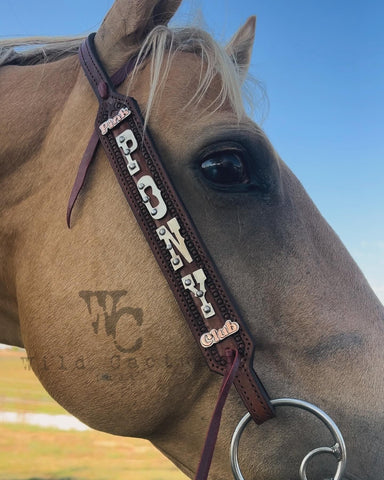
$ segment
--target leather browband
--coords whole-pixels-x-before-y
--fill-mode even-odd
[[[80,61],[87,77],[100,103],[95,125],[100,140],[124,194],[168,282],[211,371],[224,375],[227,368],[228,349],[237,351],[240,358],[240,365],[234,381],[237,390],[254,421],[259,424],[275,416],[268,395],[253,369],[252,362],[254,351],[254,344],[242,320],[237,312],[209,255],[187,211],[175,190],[168,176],[147,130],[143,131],[143,120],[138,104],[133,98],[124,96],[115,91],[113,84],[101,65],[97,55],[92,34],[80,47]]]

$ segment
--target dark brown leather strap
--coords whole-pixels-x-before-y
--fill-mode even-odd
[[[228,359],[227,364],[227,371],[224,377],[220,390],[217,401],[210,423],[206,436],[204,446],[194,480],[206,480],[208,476],[218,435],[223,409],[228,395],[239,368],[240,364],[240,359],[238,351],[227,350],[226,353]]]
[[[226,351],[238,351],[240,363],[234,382],[235,386],[252,418],[259,424],[274,416],[268,395],[253,369],[254,344],[242,320],[237,312],[211,259],[190,217],[166,172],[148,132],[143,130],[144,124],[138,104],[134,99],[117,93],[99,61],[91,36],[80,47],[80,60],[86,75],[100,103],[95,126],[102,144],[124,194],[168,282],[196,340],[211,370],[224,375],[227,369]]]
[[[98,133],[95,128],[90,139],[79,166],[77,174],[70,196],[68,203],[67,210],[67,224],[70,229],[71,221],[71,216],[74,205],[83,186],[85,182],[86,177],[88,170],[95,155],[96,150],[99,143],[99,138]]]

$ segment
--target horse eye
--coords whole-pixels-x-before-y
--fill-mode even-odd
[[[227,186],[243,184],[248,182],[248,176],[245,164],[240,153],[230,151],[217,153],[205,159],[201,164],[201,169],[204,176],[207,180],[219,186]]]

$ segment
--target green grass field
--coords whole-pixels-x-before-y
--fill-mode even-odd
[[[186,476],[181,473],[148,442],[143,440],[118,437],[95,431],[78,432],[74,431],[62,431],[19,424],[0,423],[0,480],[152,480],[187,480]],[[26,353],[18,351],[2,350],[0,354],[0,411],[6,411],[57,414],[67,413],[48,396],[22,358]]]

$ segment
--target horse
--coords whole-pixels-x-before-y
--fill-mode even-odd
[[[95,36],[96,49],[106,72],[111,75],[132,57],[142,58],[118,90],[136,100],[167,170],[229,290],[256,344],[253,363],[271,398],[288,397],[305,399],[327,411],[340,427],[349,451],[344,480],[379,480],[384,468],[384,381],[382,373],[384,354],[383,308],[349,253],[313,204],[299,181],[282,161],[260,127],[245,115],[241,94],[254,41],[255,18],[251,16],[223,49],[205,31],[195,28],[171,29],[168,24],[182,0],[116,0]],[[195,473],[221,379],[207,367],[168,284],[154,258],[110,168],[103,149],[98,149],[72,213],[70,230],[65,222],[65,210],[82,154],[92,134],[98,103],[76,57],[80,40],[70,39],[62,43],[49,45],[42,51],[3,52],[0,73],[1,106],[1,211],[0,342],[25,348],[36,376],[52,397],[64,408],[92,428],[116,435],[147,438],[191,479]],[[274,418],[262,425],[248,425],[240,445],[240,465],[246,480],[297,479],[298,464],[309,449],[329,440],[328,434],[305,414],[282,408]],[[210,479],[231,479],[228,451],[232,433],[246,409],[233,388],[225,405],[210,475]],[[311,464],[310,478],[321,480],[332,477],[336,462],[328,455],[317,456]]]

